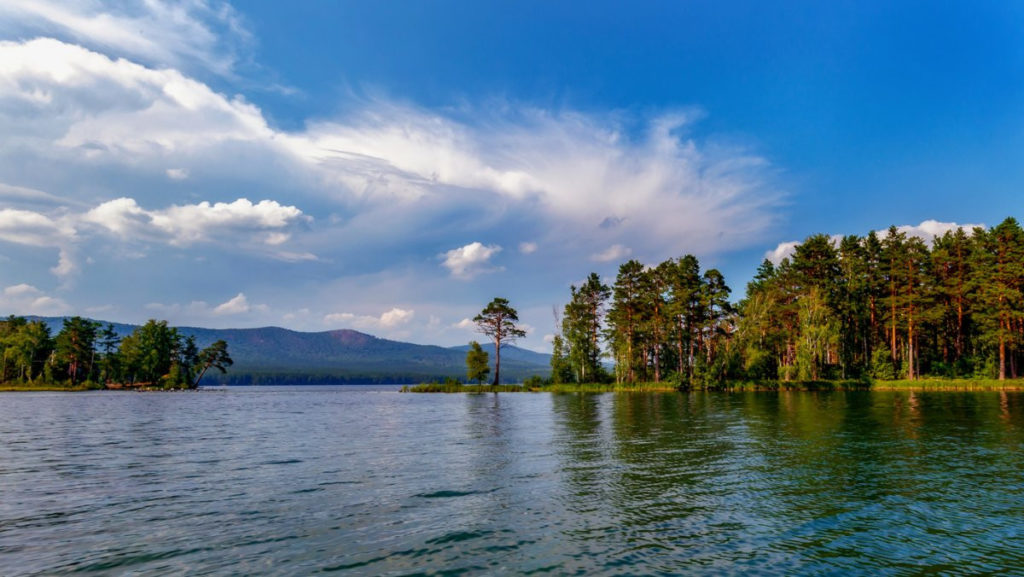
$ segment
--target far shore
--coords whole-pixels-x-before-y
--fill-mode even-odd
[[[892,391],[1024,391],[1024,378],[1003,380],[991,379],[931,379],[880,381],[767,381],[753,382],[745,381],[729,382],[714,386],[682,388],[670,382],[621,384],[611,383],[580,383],[540,385],[490,385],[426,383],[402,388],[402,392],[439,393],[537,392],[565,393],[646,392],[684,392],[700,390],[705,391],[734,392],[815,391],[855,390]]]
[[[931,391],[1024,391],[1024,378],[1001,380],[994,379],[938,379],[858,381],[854,380],[819,381],[735,381],[713,386],[684,388],[670,382],[617,383],[508,384],[496,385],[484,384],[428,383],[402,386],[401,392],[426,393],[484,393],[507,392],[588,393],[667,393],[696,391],[725,392],[827,391],[848,391],[856,390],[920,392]],[[76,392],[105,390],[155,392],[196,390],[185,388],[168,389],[148,383],[99,385],[92,383],[79,385],[7,383],[0,385],[0,392]]]

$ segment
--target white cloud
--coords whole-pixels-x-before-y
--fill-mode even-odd
[[[51,204],[58,204],[67,201],[52,194],[39,190],[28,187],[16,186],[0,182],[0,198],[4,198],[7,202],[12,200]]]
[[[444,259],[442,265],[449,270],[454,277],[462,279],[470,279],[479,274],[501,270],[488,266],[491,258],[503,249],[499,246],[495,245],[486,246],[479,242],[474,242],[459,248],[450,250],[441,255]]]
[[[0,209],[0,240],[25,245],[41,247],[57,247],[65,245],[75,234],[74,229],[59,219],[53,218],[40,213],[30,211],[10,209]]]
[[[545,334],[543,338],[543,342],[550,344],[553,343],[555,336],[554,334]]]
[[[947,232],[962,228],[968,235],[972,234],[974,228],[978,227],[985,228],[984,224],[959,224],[951,222],[942,222],[934,220],[926,220],[917,225],[901,225],[896,227],[897,231],[903,233],[907,236],[920,238],[930,245],[936,237],[942,236]],[[783,259],[792,257],[797,247],[803,241],[789,241],[780,243],[773,249],[765,253],[765,258],[777,266]],[[840,235],[831,235],[830,240],[837,249],[844,236]],[[888,236],[888,229],[874,231],[880,240]]]
[[[204,300],[194,300],[186,304],[173,303],[169,304],[154,302],[144,304],[144,309],[158,313],[166,317],[174,324],[185,322],[194,323],[200,322],[208,323],[212,317],[226,317],[236,315],[270,312],[270,306],[263,304],[251,304],[245,294],[240,292],[234,297],[214,307]]]
[[[213,314],[218,315],[229,315],[247,313],[250,311],[250,306],[246,296],[240,292],[236,296],[217,306],[213,310]]]
[[[299,209],[293,206],[284,206],[273,200],[263,200],[255,204],[243,198],[230,203],[210,203],[206,201],[191,205],[177,205],[161,210],[145,210],[132,198],[120,198],[106,202],[87,212],[83,217],[84,221],[96,224],[126,239],[152,239],[156,237],[174,246],[184,246],[210,240],[215,237],[231,236],[241,233],[252,233],[268,245],[279,245],[289,240],[290,234],[281,231],[308,220]]]
[[[465,330],[476,330],[477,326],[475,322],[468,318],[464,318],[451,326],[454,328]]]
[[[397,308],[392,308],[392,309],[382,314],[379,320],[380,325],[384,328],[392,328],[399,325],[407,323],[414,317],[414,311]]]
[[[189,176],[189,170],[182,168],[172,168],[165,171],[168,177],[172,180],[181,181],[187,179]]]
[[[590,259],[596,262],[610,262],[624,259],[632,254],[632,250],[620,244],[616,244],[611,246],[607,249],[601,252],[590,255]]]
[[[270,141],[273,135],[259,109],[239,97],[228,98],[174,69],[154,69],[123,59],[114,59],[79,46],[48,38],[40,38],[24,42],[0,42],[0,103],[6,103],[15,113],[2,121],[21,131],[17,138],[23,140],[34,136],[44,138],[44,144],[78,152],[84,159],[105,158],[131,163],[165,159],[177,151],[203,150],[228,141]]]
[[[159,66],[181,66],[193,63],[221,74],[229,73],[235,61],[234,46],[247,42],[249,36],[231,6],[225,3],[196,0],[184,2],[167,2],[160,0],[125,3],[98,2],[87,0],[5,0],[0,6],[0,30],[16,36],[61,32],[86,45],[141,59]]]
[[[30,315],[53,316],[65,314],[71,310],[70,306],[62,300],[48,295],[34,286],[26,284],[19,284],[6,287],[0,297],[0,307],[11,314],[22,315]]]
[[[560,263],[581,262],[603,247],[626,247],[653,260],[685,253],[723,252],[760,243],[775,220],[780,195],[771,182],[772,170],[765,159],[744,149],[718,145],[691,136],[697,115],[662,111],[651,116],[542,109],[514,102],[434,111],[381,99],[354,99],[338,107],[345,115],[296,122],[284,130],[242,94],[246,83],[201,81],[235,66],[233,43],[244,37],[230,8],[211,0],[129,3],[13,0],[0,4],[0,37],[23,40],[0,42],[0,179],[21,186],[0,190],[5,210],[21,210],[26,221],[0,215],[0,241],[58,249],[52,271],[67,276],[83,258],[83,288],[105,286],[102,302],[117,302],[119,312],[130,316],[133,297],[175,303],[175,291],[197,280],[228,286],[241,275],[255,283],[288,279],[293,289],[281,289],[280,311],[293,311],[297,300],[316,312],[290,318],[316,327],[339,294],[307,299],[307,288],[335,274],[338,281],[407,266],[417,283],[406,282],[384,296],[354,288],[342,295],[355,311],[387,311],[375,316],[343,312],[328,316],[376,328],[388,323],[407,328],[417,324],[390,310],[392,303],[410,303],[400,310],[436,311],[436,303],[475,299],[476,284],[453,283],[442,277],[471,278],[496,270],[500,246],[517,247],[521,254],[544,253],[531,259],[535,270],[560,270]],[[183,305],[154,305],[181,319],[207,321],[217,306],[197,301]],[[248,260],[224,258],[242,251],[278,259],[256,274]],[[106,253],[122,258],[132,252],[135,284],[119,274]],[[431,264],[429,257],[466,242],[467,237],[488,239],[446,252]],[[303,209],[269,200],[254,203],[245,198],[285,198]],[[4,254],[28,271],[30,259]],[[454,306],[438,318],[455,319]],[[211,321],[236,322],[229,314]],[[260,309],[251,304],[250,321]]]
[[[984,228],[984,224],[959,224],[951,222],[942,222],[930,219],[924,221],[917,225],[902,225],[897,227],[898,231],[906,234],[907,236],[920,238],[930,244],[935,238],[943,235],[947,232],[962,228],[967,234],[971,234],[976,226]],[[876,232],[879,238],[883,238],[888,234],[888,230],[881,230]]]
[[[51,217],[37,212],[12,209],[0,209],[0,240],[16,244],[39,247],[58,248],[58,263],[49,270],[58,277],[69,277],[77,268],[73,254],[73,245],[76,241],[76,231],[69,221],[70,217]]]
[[[328,324],[342,324],[365,330],[377,329],[390,330],[409,323],[415,315],[415,311],[394,307],[378,316],[358,315],[351,313],[332,313],[324,316],[324,322]]]
[[[776,246],[776,248],[765,253],[765,258],[772,262],[773,264],[778,265],[785,259],[791,257],[795,252],[796,247],[800,244],[800,241],[789,241],[787,242],[783,242]]]
[[[459,118],[475,117],[472,122],[386,101],[371,100],[348,107],[358,111],[347,118],[311,123],[299,131],[285,132],[271,128],[262,111],[239,96],[228,97],[174,69],[155,69],[50,38],[0,44],[0,102],[10,101],[18,114],[0,114],[0,129],[36,147],[45,156],[59,155],[76,163],[100,162],[151,169],[165,177],[175,175],[165,167],[203,162],[209,171],[233,177],[256,170],[281,186],[301,185],[308,192],[357,208],[356,221],[377,230],[399,218],[413,219],[428,207],[439,211],[464,205],[491,218],[520,216],[542,226],[550,246],[609,244],[628,242],[654,258],[686,252],[717,252],[750,245],[773,224],[780,194],[768,185],[768,162],[741,149],[704,145],[686,137],[696,114],[668,113],[649,118],[550,111],[521,106],[459,111]],[[527,253],[535,243],[523,243]]]

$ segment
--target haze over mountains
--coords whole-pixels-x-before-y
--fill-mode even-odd
[[[225,340],[235,363],[225,375],[209,373],[204,377],[204,384],[320,384],[415,383],[452,377],[464,379],[466,372],[465,358],[468,345],[447,348],[394,341],[347,329],[319,332],[301,332],[275,327],[247,329],[211,329],[196,327],[177,327],[182,334],[194,336],[200,349],[219,339]],[[550,355],[506,345],[502,350],[502,377],[505,382],[517,382],[531,375],[548,376],[550,369]],[[54,334],[61,329],[63,317],[27,317],[47,322]],[[111,323],[122,338],[136,329],[135,325]],[[481,343],[490,356],[493,368],[494,344]]]

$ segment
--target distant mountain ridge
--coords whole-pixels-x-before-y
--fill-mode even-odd
[[[447,348],[433,345],[421,345],[385,339],[348,329],[319,332],[302,332],[276,327],[245,329],[212,329],[196,327],[177,327],[182,334],[194,337],[200,349],[217,340],[225,340],[235,363],[225,375],[207,373],[203,383],[240,384],[315,384],[414,383],[451,377],[465,379],[465,358],[468,345]],[[501,375],[506,382],[517,382],[531,375],[547,376],[550,371],[550,356],[512,346],[503,346]],[[29,317],[30,320],[41,320],[47,323],[55,335],[62,326],[64,317]],[[136,329],[137,325],[110,322],[119,336],[126,336]],[[494,358],[493,344],[483,344],[484,349],[490,353],[492,366]],[[106,326],[107,321],[95,320]]]

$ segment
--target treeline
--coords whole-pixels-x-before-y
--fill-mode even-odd
[[[765,259],[738,305],[730,303],[730,289],[717,269],[701,272],[697,258],[689,255],[648,268],[634,259],[620,266],[614,285],[608,287],[593,273],[581,287],[573,286],[554,341],[551,378],[557,382],[626,382],[675,380],[682,386],[707,385],[732,380],[916,379],[922,376],[965,378],[1016,378],[1024,368],[1024,231],[1012,217],[991,229],[952,230],[928,243],[892,227],[884,234],[850,235],[837,240],[824,235],[810,236],[777,266]],[[611,357],[615,371],[606,371],[601,359]]]
[[[200,351],[193,337],[183,335],[164,321],[151,320],[122,339],[111,324],[106,325],[76,316],[63,320],[63,326],[56,336],[52,336],[49,326],[44,321],[29,321],[23,317],[11,316],[0,322],[0,384],[60,385],[75,388],[101,388],[105,386],[147,386],[167,388],[195,388],[210,367],[222,372],[232,364],[225,341],[218,341]]]

